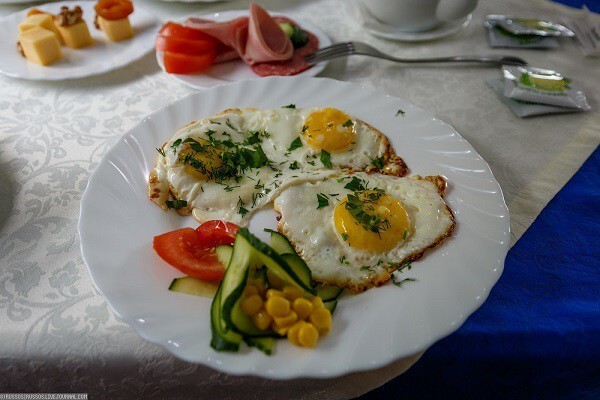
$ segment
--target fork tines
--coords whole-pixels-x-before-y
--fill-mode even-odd
[[[353,42],[343,42],[341,43],[337,43],[327,47],[319,49],[304,56],[304,61],[308,64],[315,64],[324,61],[344,56],[354,54],[354,47]]]

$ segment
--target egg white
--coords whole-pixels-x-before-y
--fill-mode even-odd
[[[363,173],[356,173],[344,177],[331,177],[324,181],[314,182],[307,182],[288,188],[280,194],[274,202],[275,210],[281,214],[278,229],[285,234],[312,271],[313,280],[348,288],[354,291],[361,291],[374,284],[378,285],[388,280],[391,272],[406,260],[419,258],[425,250],[439,243],[450,234],[454,226],[453,215],[441,196],[435,183],[418,177],[404,178]],[[344,187],[354,175],[368,183],[369,188],[379,188],[400,201],[408,212],[412,227],[412,233],[389,251],[378,253],[353,248],[340,237],[335,228],[333,217],[335,207],[350,191]],[[317,194],[325,194],[328,198],[328,205],[317,209],[318,205]]]
[[[158,186],[162,188],[162,197],[152,200],[162,206],[169,191],[179,199],[184,200],[196,219],[201,222],[213,219],[221,219],[243,226],[247,225],[252,213],[270,202],[289,186],[308,181],[319,181],[341,169],[362,170],[368,168],[374,159],[387,153],[387,140],[370,126],[354,118],[355,140],[347,151],[331,154],[332,169],[325,166],[320,158],[321,150],[313,148],[303,141],[301,133],[307,116],[318,109],[275,108],[262,110],[254,109],[231,109],[208,119],[194,122],[180,128],[172,138],[163,146],[165,157],[159,155],[156,166],[151,175],[157,176]],[[188,138],[208,139],[210,133],[215,139],[242,142],[250,131],[268,132],[262,138],[260,146],[268,158],[272,161],[271,165],[248,170],[237,181],[230,179],[222,184],[212,180],[200,179],[186,172],[179,153],[183,147],[173,145]],[[291,143],[300,136],[302,147],[290,150]],[[244,216],[240,211],[241,207],[248,211]]]

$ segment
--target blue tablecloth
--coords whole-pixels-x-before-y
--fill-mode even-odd
[[[471,316],[458,331],[433,346],[414,367],[404,374],[362,397],[362,399],[489,399],[493,398],[586,399],[600,399],[600,146],[561,191],[551,201],[528,230],[508,253],[504,273],[483,306]]]

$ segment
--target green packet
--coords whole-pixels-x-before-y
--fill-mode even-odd
[[[580,110],[570,108],[560,107],[551,105],[541,104],[506,98],[504,95],[504,80],[501,78],[494,78],[486,81],[487,84],[494,89],[504,103],[512,110],[514,114],[521,118],[539,115],[550,114],[576,112]]]
[[[501,16],[497,21],[498,26],[504,30],[513,34],[520,35],[556,36],[561,36],[574,37],[575,33],[563,25],[546,20],[526,18],[520,18],[505,16]]]
[[[585,95],[578,85],[569,78],[554,71],[534,67],[512,66],[503,66],[502,70],[504,78],[504,96],[508,98],[535,103],[551,105],[562,107],[572,108],[584,111],[591,109],[588,103]]]
[[[498,26],[498,21],[504,16],[498,15],[487,15],[484,23],[487,33],[488,41],[491,47],[502,48],[530,48],[549,49],[558,48],[559,44],[556,38],[534,35],[515,35],[505,30]]]

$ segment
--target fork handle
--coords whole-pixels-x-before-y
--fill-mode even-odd
[[[375,49],[373,49],[369,52],[365,52],[355,51],[356,54],[371,56],[384,59],[401,63],[410,63],[414,64],[429,63],[458,62],[473,62],[482,63],[503,64],[507,63],[502,61],[502,57],[496,56],[462,56],[440,57],[430,58],[408,59],[403,59],[390,56]]]

